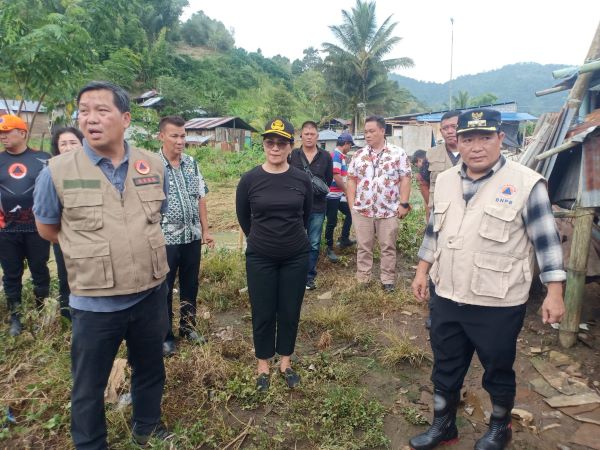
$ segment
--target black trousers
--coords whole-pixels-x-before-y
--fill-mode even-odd
[[[302,302],[304,297],[308,263],[308,251],[293,256],[284,260],[277,260],[262,256],[247,249],[246,254],[246,265],[248,288],[252,312],[253,335],[255,350],[255,354],[258,359],[268,359],[274,356],[276,352],[280,355],[287,356],[291,355],[294,351]]]
[[[21,302],[22,290],[22,278],[26,260],[33,279],[34,294],[39,300],[49,296],[49,289],[50,277],[47,265],[49,257],[50,243],[40,237],[37,232],[0,232],[0,262],[3,272],[3,286],[9,309],[14,312]]]
[[[475,350],[484,368],[482,383],[484,388],[490,395],[493,404],[512,408],[516,391],[515,374],[513,368],[516,352],[516,341],[523,324],[527,305],[504,307],[491,307],[462,304],[434,295],[432,299],[430,339],[434,358],[432,380],[435,388],[445,392],[457,392],[461,388]]]
[[[92,312],[72,309],[72,337],[71,352],[73,385],[71,399],[71,431],[76,450],[107,449],[107,435],[104,406],[104,393],[115,357],[121,343],[125,339],[127,344],[128,360],[132,370],[131,383],[131,390],[133,410],[132,419],[133,430],[140,434],[150,434],[160,419],[162,394],[165,381],[165,373],[162,350],[168,319],[166,304],[166,283],[161,286],[140,302],[125,310],[113,312]]]
[[[351,213],[347,202],[342,202],[339,198],[335,199],[327,198],[327,205],[326,216],[327,222],[325,230],[325,238],[328,247],[333,247],[333,237],[334,231],[337,225],[338,217],[338,211],[342,212],[344,219],[340,237],[343,241],[349,239],[350,230],[352,223]]]
[[[198,279],[199,275],[201,256],[201,240],[196,240],[188,244],[172,245],[166,245],[167,258],[170,270],[167,276],[167,300],[169,319],[169,326],[166,338],[168,340],[175,340],[172,324],[173,318],[173,288],[178,272],[179,274],[180,310],[180,318],[179,329],[180,335],[184,335],[195,329],[196,319],[196,306],[199,283]]]
[[[69,300],[70,290],[68,282],[68,276],[63,254],[59,244],[52,244],[53,250],[55,256],[55,260],[57,268],[57,272],[59,283],[59,298],[61,314],[64,317],[70,318]]]

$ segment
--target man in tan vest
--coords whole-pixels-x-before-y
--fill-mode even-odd
[[[429,221],[430,211],[433,205],[433,201],[437,178],[439,174],[448,169],[457,165],[461,159],[457,146],[457,137],[456,130],[460,111],[455,110],[449,111],[442,115],[440,125],[440,131],[444,140],[445,141],[428,150],[426,158],[428,163],[429,179],[429,197],[427,213],[427,221]],[[430,316],[426,320],[425,326],[429,329],[431,325],[431,320]],[[429,301],[430,315],[433,304]],[[433,291],[433,287],[430,283],[430,290]]]
[[[428,271],[434,286],[430,336],[434,359],[432,378],[434,386],[434,419],[429,430],[409,440],[413,450],[423,450],[456,440],[458,435],[455,419],[462,385],[475,350],[484,368],[483,386],[490,395],[493,409],[488,430],[476,443],[475,450],[499,450],[505,448],[511,437],[511,415],[516,389],[513,367],[516,351],[516,340],[523,324],[532,276],[533,258],[535,253],[541,273],[541,281],[547,285],[547,295],[542,306],[543,322],[552,324],[560,321],[564,313],[562,283],[566,278],[562,262],[562,250],[551,208],[545,181],[539,174],[501,156],[500,150],[504,134],[500,129],[501,115],[497,110],[479,109],[462,113],[458,120],[458,146],[463,163],[439,175],[434,195],[433,210],[419,254],[420,260],[412,286],[415,296],[423,302],[428,296]]]
[[[73,385],[71,399],[71,433],[76,449],[107,449],[107,433],[104,412],[104,392],[115,356],[123,339],[127,342],[129,364],[132,368],[131,391],[133,407],[132,428],[133,440],[144,446],[152,436],[165,440],[172,437],[160,422],[162,394],[165,380],[162,347],[168,325],[165,278],[168,271],[164,237],[160,225],[162,214],[165,210],[167,184],[163,163],[157,155],[130,147],[124,140],[125,129],[130,125],[129,97],[122,88],[106,82],[91,82],[80,91],[77,98],[79,126],[85,138],[83,148],[53,158],[37,179],[34,197],[34,212],[40,236],[54,243],[59,243],[63,252],[71,291],[72,338],[71,349]]]

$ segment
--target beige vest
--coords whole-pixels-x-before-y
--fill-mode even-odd
[[[81,296],[111,296],[138,293],[158,285],[164,280],[169,269],[166,257],[165,241],[160,225],[161,216],[160,209],[165,196],[163,191],[164,165],[157,155],[130,147],[129,164],[123,195],[107,180],[99,167],[93,164],[83,150],[70,152],[51,159],[49,163],[52,179],[59,198],[63,206],[60,231],[58,237],[67,268],[69,285],[73,294]]]
[[[434,231],[438,233],[435,260],[431,268],[430,275],[439,296],[462,303],[486,306],[512,306],[522,304],[527,301],[532,278],[533,258],[533,249],[521,216],[533,187],[542,178],[539,174],[515,162],[507,161],[503,167],[482,185],[466,206],[463,197],[462,181],[458,167],[446,171],[438,177],[434,203]]]
[[[426,157],[429,163],[430,179],[430,185],[429,189],[430,193],[429,202],[429,207],[433,206],[433,199],[437,178],[439,174],[448,169],[454,167],[446,149],[445,143],[442,143],[428,150]],[[460,158],[456,166],[460,166],[461,162]]]

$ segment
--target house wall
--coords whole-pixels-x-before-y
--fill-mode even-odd
[[[233,151],[238,152],[243,149],[246,141],[246,136],[249,131],[242,129],[237,129],[222,127],[218,127],[213,129],[197,130],[186,130],[187,134],[198,136],[209,136],[210,138],[208,145],[226,151]]]

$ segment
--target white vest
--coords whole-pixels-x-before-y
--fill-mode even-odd
[[[482,185],[466,206],[463,197],[462,180],[460,174],[460,166],[453,167],[438,176],[434,199],[434,231],[438,233],[435,260],[431,268],[430,274],[438,295],[461,303],[486,306],[516,306],[527,301],[532,278],[533,260],[533,248],[521,216],[533,187],[542,177],[537,173],[515,162],[506,161],[505,165]]]

